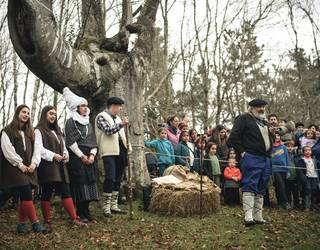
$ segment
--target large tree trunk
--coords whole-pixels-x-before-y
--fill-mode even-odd
[[[159,0],[145,0],[136,23],[130,24],[123,19],[132,20],[132,12],[129,7],[130,1],[123,0],[124,7],[121,31],[118,35],[108,40],[113,45],[100,49],[101,41],[104,37],[104,18],[100,0],[82,0],[82,27],[78,36],[75,49],[64,41],[60,34],[54,17],[51,11],[52,7],[51,0],[9,0],[8,5],[8,22],[11,39],[17,53],[31,71],[47,84],[60,93],[64,87],[68,87],[73,91],[87,99],[92,111],[92,119],[99,112],[105,108],[107,98],[111,95],[117,95],[125,99],[126,107],[130,122],[130,138],[133,150],[132,156],[135,176],[137,182],[143,186],[148,180],[148,176],[144,161],[143,143],[142,104],[143,100],[142,93],[146,66],[149,62],[152,49],[152,41],[153,29],[159,2]],[[130,53],[122,50],[126,44],[129,32],[123,32],[123,25],[127,23],[127,30],[133,33],[138,33],[138,39],[136,45]],[[117,50],[120,43],[121,51]]]

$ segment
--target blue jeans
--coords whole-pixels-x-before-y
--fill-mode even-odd
[[[248,192],[256,194],[264,195],[268,186],[269,179],[271,174],[271,163],[270,158],[263,156],[259,156],[247,153],[243,157],[240,162],[241,170],[243,176],[242,183],[242,192]]]

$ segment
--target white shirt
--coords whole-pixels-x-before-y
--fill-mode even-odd
[[[310,178],[317,178],[318,176],[316,171],[315,168],[314,162],[312,158],[304,158],[304,160],[306,164],[306,176]]]
[[[70,147],[69,145],[70,150],[72,150],[74,154],[80,158],[84,155],[83,153],[78,146],[77,142],[74,142]],[[97,152],[97,148],[93,148],[90,150],[90,154],[93,154],[95,156]]]
[[[190,166],[193,166],[194,161],[194,157],[195,145],[193,143],[189,142],[187,142],[187,146],[189,147],[190,162]]]
[[[3,131],[2,130],[1,141],[1,148],[3,152],[4,156],[12,166],[19,167],[19,168],[23,166],[23,160],[20,156],[16,151],[9,138],[7,134]],[[35,150],[31,161],[31,163],[35,168],[37,165],[37,160]],[[19,131],[20,135],[21,134],[24,147],[24,151],[26,150],[26,146],[25,137],[24,131]]]
[[[43,147],[42,136],[42,135],[39,129],[36,129],[35,132],[35,141],[34,152],[35,162],[37,166],[40,164],[42,158],[43,159],[52,163],[54,156],[56,153],[47,149]],[[70,156],[69,155],[64,142],[64,151],[63,153],[68,156]],[[57,135],[54,131],[51,131],[55,136],[58,142],[60,143],[60,142]]]

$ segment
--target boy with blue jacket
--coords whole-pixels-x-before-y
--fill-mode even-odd
[[[289,171],[289,156],[287,148],[281,142],[280,135],[276,133],[275,137],[275,141],[272,148],[271,155],[272,171],[274,182],[276,194],[277,201],[280,206],[286,209],[290,209],[291,208],[288,202],[288,199],[286,193],[286,186],[285,186],[287,174]]]

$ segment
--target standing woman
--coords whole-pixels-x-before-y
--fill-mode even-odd
[[[168,127],[166,128],[167,132],[167,136],[168,140],[172,143],[174,150],[179,142],[180,134],[181,132],[178,127],[179,123],[179,117],[176,115],[172,115],[174,116],[169,117],[167,121],[167,123]]]
[[[33,231],[39,233],[44,233],[48,230],[41,226],[38,220],[32,198],[32,188],[37,185],[36,169],[37,165],[35,158],[33,157],[34,145],[34,132],[31,126],[30,115],[30,109],[25,105],[19,105],[16,110],[13,119],[10,124],[3,129],[1,133],[1,148],[3,155],[3,160],[1,160],[0,182],[1,188],[12,188],[15,192],[19,193],[20,199],[20,204],[18,207],[18,220],[17,233],[27,233],[28,231],[26,224],[26,220],[29,219],[32,224]]]
[[[77,217],[72,198],[71,197],[69,183],[69,177],[66,165],[69,159],[69,156],[63,138],[62,133],[57,123],[57,114],[56,109],[52,106],[45,106],[42,110],[39,122],[35,130],[35,143],[41,147],[42,149],[40,153],[42,159],[38,169],[38,179],[42,191],[41,196],[41,208],[45,222],[51,230],[51,199],[54,191],[61,195],[62,203],[69,216],[72,224],[81,226],[85,224],[80,221]]]
[[[227,141],[228,137],[227,136],[227,132],[226,128],[222,125],[217,125],[213,134],[209,139],[209,142],[213,142],[213,143],[217,144],[217,156],[219,160],[227,160],[228,150]]]
[[[66,147],[68,148],[70,159],[68,166],[70,181],[71,192],[74,202],[76,203],[78,215],[83,222],[93,221],[93,219],[89,211],[89,203],[92,201],[99,201],[98,188],[98,167],[96,159],[97,149],[97,144],[94,132],[89,120],[90,108],[89,110],[87,101],[83,98],[77,96],[65,87],[63,95],[67,104],[67,105],[71,112],[71,117],[67,120],[65,128],[66,142]]]

